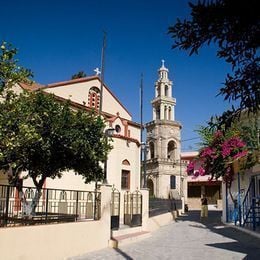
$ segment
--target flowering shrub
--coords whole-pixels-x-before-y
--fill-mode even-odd
[[[227,127],[227,125],[223,124],[223,120],[219,117],[212,117],[207,126],[206,127],[202,126],[197,130],[202,140],[201,146],[202,146],[197,157],[187,165],[187,173],[195,178],[204,175],[210,175],[207,181],[212,181],[221,177],[223,181],[228,189],[231,200],[235,203],[231,189],[232,183],[237,172],[243,170],[252,168],[255,164],[260,164],[260,154],[259,131],[259,115],[250,114],[245,111]]]
[[[187,172],[190,176],[193,173],[194,177],[206,175],[211,175],[211,178],[215,177],[216,179],[222,176],[224,181],[230,183],[232,182],[234,173],[232,169],[232,163],[248,154],[247,145],[240,137],[237,132],[233,135],[226,137],[222,131],[216,131],[213,135],[210,141],[207,146],[203,147],[200,151],[198,156],[195,160],[190,162],[187,167]],[[200,164],[200,168],[196,169],[196,165]]]

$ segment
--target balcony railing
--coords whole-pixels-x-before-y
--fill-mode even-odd
[[[23,187],[20,191],[15,187],[7,185],[0,185],[0,227],[23,225],[27,225],[44,224],[55,223],[70,222],[88,220],[96,220],[100,219],[100,209],[101,193],[94,191],[65,190],[57,189],[42,189],[39,194],[35,188],[31,187]]]

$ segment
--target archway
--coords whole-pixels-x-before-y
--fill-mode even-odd
[[[149,190],[149,197],[154,196],[154,185],[152,180],[150,179],[148,179],[147,182],[147,187]]]
[[[176,143],[174,141],[170,141],[168,144],[167,149],[167,158],[173,160],[175,159],[175,157]]]

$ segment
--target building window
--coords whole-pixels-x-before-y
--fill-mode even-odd
[[[121,189],[130,189],[130,171],[124,170],[122,170],[121,181]]]
[[[194,197],[192,198],[200,198],[201,196],[201,186],[193,185],[191,186],[189,186],[188,189],[188,197],[190,198]]]
[[[129,167],[130,164],[128,160],[126,159],[122,161],[122,165],[128,165]]]
[[[176,189],[176,176],[172,175],[170,177],[170,189]]]
[[[98,88],[96,87],[91,87],[89,91],[88,99],[88,103],[89,107],[97,109],[99,108],[100,96],[100,92]]]
[[[115,128],[116,133],[120,133],[121,132],[121,128],[120,125],[116,125]]]

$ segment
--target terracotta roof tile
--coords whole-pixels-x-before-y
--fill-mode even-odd
[[[35,82],[31,84],[27,83],[18,83],[21,87],[22,88],[26,90],[30,90],[32,91],[40,89],[44,87],[45,86],[38,83],[35,83]]]

